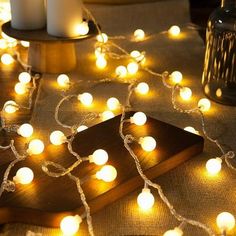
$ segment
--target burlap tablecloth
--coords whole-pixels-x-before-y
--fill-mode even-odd
[[[185,105],[195,106],[199,98],[203,97],[201,86],[201,78],[204,54],[204,44],[196,32],[185,27],[190,22],[188,0],[169,0],[152,3],[132,5],[118,6],[88,5],[104,30],[110,35],[131,35],[136,28],[143,28],[147,33],[152,35],[148,40],[137,44],[122,40],[118,42],[129,51],[135,49],[146,50],[148,66],[157,71],[161,72],[165,70],[171,71],[176,70],[182,71],[184,75],[183,85],[191,87],[194,94],[193,99]],[[163,187],[165,193],[178,212],[187,217],[200,220],[216,229],[215,220],[217,214],[223,211],[228,211],[236,216],[236,202],[235,193],[236,175],[224,165],[221,173],[217,177],[211,178],[207,176],[205,169],[206,160],[215,156],[219,153],[215,146],[206,141],[204,153],[192,159],[184,164],[155,180]],[[95,233],[100,236],[109,235],[162,235],[166,230],[176,227],[178,223],[163,204],[155,191],[156,204],[151,213],[145,214],[138,210],[136,200],[139,190],[123,198],[94,215],[93,220]],[[77,71],[71,74],[72,79],[75,83],[78,79],[82,79],[86,82],[76,85],[73,89],[77,94],[86,90],[93,93],[96,101],[105,103],[105,99],[111,96],[117,96],[123,103],[126,95],[126,85],[106,83],[102,85],[92,86],[86,83],[87,79],[99,79],[111,74],[118,63],[111,61],[109,69],[101,72],[96,69],[93,54],[95,40],[89,40],[77,44],[79,62]],[[201,131],[199,116],[186,115],[175,112],[171,105],[171,95],[169,90],[165,89],[158,79],[144,73],[139,73],[136,78],[141,81],[148,81],[151,89],[151,95],[146,98],[133,96],[132,101],[134,109],[144,111],[149,115],[182,128],[190,125]],[[58,127],[53,117],[54,109],[60,98],[58,91],[53,85],[57,77],[50,75],[44,75],[35,111],[31,122],[43,134],[45,142],[50,132]],[[235,134],[236,108],[223,106],[213,103],[211,111],[207,114],[206,119],[209,131],[229,146],[236,149],[236,143]],[[44,233],[42,235],[60,235],[60,231],[33,226],[17,224],[4,225],[2,235],[25,235],[27,230]],[[75,106],[65,105],[63,109],[62,120],[72,124],[80,119],[85,110],[76,110]],[[166,34],[156,34],[174,24],[178,24],[183,27],[183,36],[178,40],[170,40]],[[195,228],[187,226],[183,235],[194,236],[204,236],[204,232]],[[87,235],[86,224],[83,223],[78,235]],[[95,106],[95,111],[104,110],[103,106],[99,107]],[[236,234],[235,230],[232,235]]]

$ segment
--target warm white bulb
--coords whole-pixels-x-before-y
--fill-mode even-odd
[[[81,132],[87,129],[88,129],[88,127],[84,125],[82,125],[77,128],[77,132]]]
[[[123,77],[127,76],[127,72],[128,74],[127,69],[125,66],[118,66],[116,69],[116,75],[120,77]]]
[[[97,36],[96,38],[98,42],[102,43],[106,43],[108,40],[108,38],[107,34],[103,33],[98,35]]]
[[[88,106],[92,105],[93,100],[93,96],[89,93],[85,92],[86,93],[80,94],[78,95],[78,99],[83,105]]]
[[[184,128],[184,130],[194,134],[199,134],[199,133],[194,127],[188,126]]]
[[[16,173],[16,175],[13,179],[15,183],[19,183],[25,185],[29,184],[33,181],[34,175],[33,171],[30,168],[26,167],[22,167],[24,168],[20,168]]]
[[[136,50],[135,50],[130,53],[131,57],[135,59],[135,60],[139,62],[143,60],[145,58],[144,54],[143,54]]]
[[[18,77],[19,81],[23,84],[28,84],[31,80],[31,75],[27,72],[23,72],[21,73],[20,73]]]
[[[209,159],[206,164],[206,168],[209,174],[214,175],[218,174],[221,170],[222,164],[222,159],[220,158],[211,158],[213,159]]]
[[[104,69],[107,65],[107,61],[103,55],[99,55],[101,56],[97,57],[96,64],[97,68],[102,69]]]
[[[9,65],[13,63],[14,61],[13,57],[9,54],[6,53],[2,55],[1,58],[1,62],[5,65]]]
[[[128,73],[132,75],[136,74],[139,69],[139,67],[138,63],[134,62],[132,62],[127,65],[127,69]]]
[[[85,21],[76,26],[76,31],[78,35],[83,35],[81,36],[87,35],[89,31],[89,27],[87,22]]]
[[[100,179],[106,182],[111,182],[116,179],[117,175],[117,171],[116,170],[113,166],[109,165],[106,165],[102,167],[101,170],[96,173],[96,178],[99,179]]]
[[[183,100],[189,100],[191,98],[192,94],[192,90],[191,89],[187,87],[184,87],[180,89],[180,95]]]
[[[209,99],[203,98],[204,99],[200,99],[198,103],[198,106],[200,110],[204,112],[208,111],[211,107],[211,101],[210,103]]]
[[[59,86],[64,87],[69,85],[70,81],[69,77],[65,74],[60,74],[57,78],[57,82]]]
[[[37,155],[41,154],[44,150],[44,144],[41,140],[37,139],[33,139],[35,140],[31,140],[28,146],[28,148],[27,152],[31,155]]]
[[[5,39],[0,39],[0,49],[6,49],[7,47],[7,43]]]
[[[118,99],[114,97],[112,97],[108,99],[107,102],[107,107],[111,110],[115,110],[119,108],[120,107],[120,103]]]
[[[145,39],[145,32],[141,29],[137,29],[136,31],[135,29],[134,36],[136,41],[141,41]]]
[[[217,217],[216,222],[219,229],[223,231],[229,231],[233,229],[235,225],[235,219],[233,215],[231,213],[227,212],[224,212],[220,213]]]
[[[60,228],[63,233],[63,235],[70,236],[74,235],[78,232],[81,222],[82,222],[82,218],[80,216],[76,215],[77,216],[67,216],[62,219],[60,223]]]
[[[173,82],[176,83],[176,84],[181,82],[183,78],[183,77],[182,73],[178,71],[173,71],[175,72],[172,72],[170,76]]]
[[[144,150],[148,152],[149,152],[153,151],[156,147],[156,141],[153,137],[149,136],[145,136],[147,137],[143,137],[139,139],[139,143],[143,149]]]
[[[136,92],[142,95],[146,95],[149,91],[149,85],[147,83],[143,82],[139,83],[135,89]]]
[[[59,131],[53,131],[50,135],[50,141],[52,144],[57,146],[62,144],[65,143],[66,139],[66,137],[63,132]]]
[[[137,202],[139,206],[142,210],[148,210],[152,208],[155,202],[154,196],[152,194],[149,188],[143,188],[142,192],[138,195],[137,200]]]
[[[18,129],[17,132],[17,133],[23,137],[27,138],[32,136],[34,130],[33,129],[32,125],[26,123],[26,124],[21,125]]]
[[[168,32],[170,35],[175,37],[179,35],[181,31],[179,26],[175,25],[174,25],[172,26],[171,26],[169,30],[168,31]]]
[[[108,154],[105,150],[101,149],[97,149],[99,150],[94,151],[92,155],[90,156],[89,157],[90,162],[92,162],[96,164],[97,165],[104,165],[108,160]]]
[[[114,114],[112,111],[104,111],[101,116],[103,121],[104,121],[114,118],[115,115]]]
[[[176,229],[166,231],[163,236],[182,236],[183,235],[183,231],[179,228],[174,228]]]
[[[130,122],[135,124],[139,126],[141,126],[145,124],[147,120],[147,115],[146,117],[145,113],[141,112],[137,112],[130,118]]]
[[[105,54],[102,48],[103,47],[96,47],[95,51],[95,55],[97,58],[101,56],[103,56],[104,58]]]
[[[15,92],[19,95],[22,95],[26,93],[27,92],[27,88],[26,88],[25,84],[19,82],[19,83],[16,84],[14,88]]]
[[[4,105],[4,111],[9,114],[15,113],[18,109],[19,108],[16,102],[11,100],[9,101],[7,101]]]
[[[30,45],[31,44],[27,41],[20,41],[21,45],[24,47],[28,48]]]

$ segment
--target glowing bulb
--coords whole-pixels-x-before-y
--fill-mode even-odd
[[[28,146],[28,148],[27,152],[31,155],[37,155],[41,154],[44,150],[44,144],[41,140],[37,139],[33,139],[35,140],[31,140]]]
[[[67,216],[62,219],[60,223],[60,228],[64,235],[70,236],[74,235],[78,232],[80,225],[82,221],[82,218],[80,216],[76,215],[77,216]]]
[[[112,111],[104,111],[101,116],[103,121],[104,121],[114,118],[115,115],[114,114]]]
[[[138,63],[134,62],[132,62],[127,65],[127,69],[128,73],[132,75],[136,74],[139,68],[139,67]]]
[[[200,99],[198,103],[198,106],[201,111],[205,112],[209,110],[211,106],[211,103],[208,99],[204,98],[202,99]]]
[[[143,82],[139,83],[135,89],[136,92],[140,94],[145,95],[149,92],[149,85],[147,83]]]
[[[100,69],[104,69],[107,65],[107,61],[103,55],[101,55],[97,58],[96,62],[96,66]]]
[[[98,42],[102,43],[106,43],[108,40],[108,38],[107,34],[103,33],[98,35],[97,36],[96,38]]]
[[[89,128],[88,127],[84,125],[82,125],[77,128],[77,132],[80,132],[85,130]]]
[[[143,137],[139,139],[139,143],[143,149],[144,150],[148,152],[149,152],[153,151],[156,147],[156,141],[153,137],[149,136],[145,136],[147,137]]]
[[[108,99],[107,102],[107,107],[111,110],[115,110],[119,108],[120,107],[120,103],[118,99],[114,97],[112,97]]]
[[[190,133],[199,134],[199,132],[194,128],[190,126],[186,127],[185,126],[184,130],[190,132]]]
[[[59,86],[64,87],[68,86],[70,84],[70,80],[68,76],[66,74],[62,74],[57,77],[57,82]]]
[[[24,168],[20,168],[16,173],[16,175],[13,179],[13,180],[15,183],[19,183],[25,185],[29,184],[33,181],[34,175],[33,171],[30,168],[26,167],[22,167]]]
[[[25,84],[19,82],[19,83],[16,84],[14,88],[15,92],[20,95],[25,94],[27,92],[27,88],[26,88]]]
[[[66,137],[63,132],[59,131],[53,131],[50,135],[50,141],[52,144],[57,146],[62,144],[65,143],[66,139]]]
[[[34,130],[33,129],[32,125],[26,123],[26,124],[21,125],[18,129],[17,132],[17,133],[23,137],[27,138],[32,136]]]
[[[97,47],[95,50],[95,55],[97,58],[101,56],[103,56],[104,58],[105,54],[103,51],[102,47]]]
[[[191,98],[192,94],[192,90],[191,89],[187,87],[184,87],[180,89],[180,95],[183,100],[189,100]]]
[[[108,160],[108,154],[105,150],[101,149],[97,149],[99,150],[94,151],[92,155],[89,156],[89,160],[90,162],[94,162],[97,165],[104,165]]]
[[[145,124],[147,120],[147,119],[146,115],[142,112],[137,112],[130,118],[130,122],[135,124],[139,126],[141,126]]]
[[[137,202],[139,206],[142,210],[148,210],[152,208],[155,202],[154,196],[152,194],[149,188],[143,188],[141,193],[139,194],[137,198]]]
[[[176,227],[175,229],[166,231],[163,236],[182,236],[183,234],[183,232],[180,228]]]
[[[209,174],[214,175],[218,174],[220,172],[222,163],[222,159],[220,158],[211,158],[213,159],[209,159],[206,164],[206,168]]]
[[[7,47],[7,43],[5,39],[0,39],[0,49],[6,49]]]
[[[130,53],[131,57],[137,60],[138,62],[143,60],[145,58],[144,54],[143,54],[136,50],[135,50]]]
[[[83,22],[78,25],[77,24],[76,31],[78,34],[83,36],[88,34],[89,30],[89,27],[87,22],[85,21]]]
[[[30,45],[31,44],[27,41],[20,41],[21,45],[24,47],[28,48]]]
[[[179,26],[174,25],[172,26],[171,26],[169,30],[168,31],[168,32],[170,35],[175,37],[179,35],[181,31]]]
[[[127,76],[127,72],[128,74],[127,69],[125,66],[118,66],[116,69],[116,75],[120,77],[123,77]]]
[[[1,58],[1,62],[5,65],[9,65],[13,63],[14,61],[13,57],[9,54],[6,53],[2,55]]]
[[[234,228],[235,224],[235,219],[233,215],[231,213],[227,212],[224,212],[220,213],[217,217],[216,221],[218,228],[222,230],[223,231],[229,231]]]
[[[116,179],[117,175],[117,171],[116,170],[113,166],[109,165],[106,165],[102,167],[101,170],[96,173],[96,178],[99,179],[100,179],[106,182],[111,182]]]
[[[170,76],[173,82],[176,83],[176,84],[181,82],[183,78],[183,77],[182,73],[178,71],[173,71],[175,72],[172,72]]]
[[[145,39],[145,32],[141,29],[137,29],[136,31],[135,29],[134,36],[136,41],[141,41]]]
[[[10,114],[15,113],[18,109],[19,108],[15,101],[9,100],[11,101],[7,101],[4,105],[4,109],[6,113]]]
[[[87,93],[85,93],[78,95],[78,99],[82,104],[86,106],[90,106],[92,104],[93,100],[93,96],[89,93],[85,92]]]
[[[18,77],[19,81],[23,84],[28,84],[31,80],[31,75],[27,72],[23,72],[21,73],[20,73]]]

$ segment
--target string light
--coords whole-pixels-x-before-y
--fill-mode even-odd
[[[194,134],[199,134],[199,133],[194,127],[188,126],[184,128],[184,130]]]
[[[19,83],[16,84],[14,88],[15,92],[19,95],[22,95],[26,93],[27,92],[27,88],[26,88],[25,84],[19,82]]]
[[[182,73],[178,71],[173,71],[175,72],[172,72],[170,76],[172,81],[177,84],[181,82],[183,78],[183,77]]]
[[[98,42],[102,43],[106,43],[108,40],[108,38],[107,34],[103,33],[98,35],[97,36],[96,38]]]
[[[139,126],[141,126],[145,124],[147,120],[147,115],[146,117],[145,113],[141,112],[137,112],[130,118],[130,122],[135,124]]]
[[[107,107],[111,110],[113,111],[114,110],[118,109],[120,107],[120,103],[118,99],[114,97],[112,97],[108,99],[107,102]]]
[[[124,77],[128,75],[127,74],[128,72],[126,67],[124,66],[118,66],[116,69],[116,75],[120,77]]]
[[[227,232],[233,229],[235,225],[235,219],[233,215],[231,213],[227,212],[224,212],[220,213],[217,217],[216,222],[219,229],[223,232]]]
[[[199,109],[204,112],[209,111],[209,110],[211,107],[211,101],[210,103],[209,99],[203,98],[199,100],[198,105]]]
[[[58,131],[53,131],[50,135],[50,142],[54,145],[58,146],[64,143],[65,143],[65,142],[67,139],[63,132],[56,130]]]
[[[93,102],[93,97],[90,93],[84,92],[86,93],[80,94],[78,96],[78,100],[85,106],[91,106]]]
[[[135,29],[134,36],[136,41],[143,41],[145,38],[145,32],[141,29],[137,29],[136,31]]]
[[[1,58],[1,62],[5,65],[9,65],[13,63],[14,61],[13,57],[9,54],[6,53],[2,55]]]
[[[62,219],[60,223],[60,228],[64,235],[69,236],[75,235],[78,231],[80,227],[81,221],[82,223],[82,218],[78,215],[74,215],[76,216],[67,216]]]
[[[64,87],[68,86],[70,83],[70,78],[65,74],[60,74],[57,78],[57,82],[59,86]]]
[[[113,166],[109,165],[106,165],[102,167],[101,170],[96,173],[96,178],[100,180],[102,180],[106,182],[111,182],[115,180],[117,176],[117,172],[115,168]]]
[[[0,39],[0,49],[6,49],[7,47],[7,43],[5,39]]]
[[[106,161],[107,163],[109,156],[108,158],[108,154],[105,150],[101,149],[97,149],[99,150],[94,151],[92,155],[89,156],[89,161],[95,163],[97,165],[102,165],[106,164]]]
[[[41,154],[44,150],[44,143],[39,139],[34,139],[32,140],[31,140],[28,146],[28,150],[27,151],[29,155],[37,155]]]
[[[89,30],[89,27],[87,22],[85,21],[83,21],[83,22],[76,26],[76,31],[78,34],[83,36],[88,34]]]
[[[27,72],[23,72],[19,74],[18,78],[20,82],[20,83],[24,84],[28,84],[31,80],[31,75]]]
[[[18,128],[17,133],[23,137],[27,138],[32,136],[34,130],[32,126],[32,125],[26,123],[22,125]]]
[[[214,175],[218,174],[221,170],[222,164],[222,159],[220,158],[213,158],[209,160],[208,160],[206,164],[206,168],[209,174]]]
[[[105,59],[104,55],[101,55],[97,57],[96,64],[97,68],[102,69],[106,68],[107,64],[107,60]]]
[[[142,95],[146,95],[149,91],[149,85],[147,83],[143,82],[139,83],[135,89],[136,92]]]
[[[26,48],[28,48],[30,45],[31,44],[27,41],[20,41],[21,45]]]
[[[19,107],[16,103],[15,101],[9,100],[11,101],[7,101],[4,105],[4,111],[9,114],[15,113],[19,108]]]
[[[168,31],[169,34],[174,37],[179,36],[179,35],[181,31],[179,26],[175,25],[173,25],[173,27],[172,25]]]
[[[143,188],[141,193],[139,194],[137,198],[137,202],[139,206],[142,210],[148,210],[152,208],[155,202],[155,199],[149,188]]]
[[[183,232],[180,228],[176,227],[175,229],[166,231],[163,236],[182,236],[183,234]]]
[[[13,181],[16,183],[21,183],[19,184],[25,185],[30,184],[32,182],[34,178],[34,174],[32,170],[31,169],[27,167],[22,167],[24,168],[20,168],[16,173],[16,176],[13,177]]]
[[[187,87],[184,87],[180,89],[180,95],[183,100],[189,100],[191,98],[192,94],[192,90],[191,89]]]
[[[134,62],[132,62],[127,65],[127,69],[128,73],[132,75],[136,74],[139,69],[139,67],[138,63]]]
[[[105,54],[103,51],[102,47],[96,47],[95,51],[95,55],[97,58],[101,56],[103,56],[104,58]]]
[[[141,53],[137,50],[135,50],[131,52],[130,55],[130,56],[136,60],[137,60],[137,62],[143,61],[145,58],[144,54]]]
[[[149,136],[145,136],[147,137],[141,137],[139,140],[139,144],[141,145],[142,149],[148,152],[149,152],[153,151],[156,147],[156,141],[153,137]]]
[[[77,128],[77,132],[81,132],[87,129],[88,129],[88,127],[84,125],[82,125]]]
[[[101,115],[102,121],[105,121],[111,119],[115,117],[114,113],[111,111],[104,111]]]

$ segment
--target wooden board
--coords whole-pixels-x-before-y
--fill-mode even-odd
[[[69,154],[65,145],[57,147],[49,145],[44,153],[39,156],[33,156],[16,166],[11,173],[11,178],[14,176],[18,168],[25,166],[31,167],[35,174],[35,178],[33,183],[27,186],[17,186],[16,192],[12,193],[4,193],[0,201],[0,223],[15,222],[19,222],[54,227],[59,226],[60,220],[67,214],[80,214],[84,212],[80,199],[76,189],[75,183],[66,176],[55,179],[47,176],[41,169],[41,165],[44,160],[50,160],[58,163],[66,167],[68,167],[77,160]],[[113,183],[106,183],[96,179],[92,179],[83,184],[83,188],[92,212],[93,213],[133,191],[137,188],[143,186],[143,182],[138,174],[133,160],[124,146],[119,134],[120,115],[114,118],[90,128],[76,135],[73,147],[81,156],[87,156],[93,153],[97,149],[101,148],[106,150],[109,155],[109,164],[113,165],[118,171],[118,177]],[[146,125],[141,127],[128,123],[124,126],[125,133],[131,133],[136,137],[140,137],[149,135],[154,137],[157,141],[158,148],[151,153],[147,153],[141,149],[139,145],[133,144],[134,151],[138,154],[141,164],[147,176],[152,179],[157,177],[169,171],[202,151],[204,142],[203,138],[173,126],[149,117]],[[96,173],[101,167],[85,162],[73,171],[73,174],[82,178]],[[2,176],[7,164],[1,166],[0,171],[0,176]],[[134,113],[130,113],[126,115],[128,119]],[[4,156],[3,151],[0,155]]]

